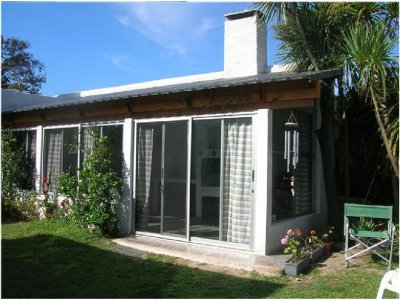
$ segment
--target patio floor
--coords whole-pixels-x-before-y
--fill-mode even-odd
[[[222,267],[226,267],[240,270],[251,271],[255,271],[261,274],[268,275],[279,275],[283,273],[284,269],[284,262],[288,259],[289,255],[267,255],[269,256],[257,255],[248,251],[224,248],[214,246],[191,243],[179,241],[169,240],[143,236],[131,236],[114,240],[118,245],[128,249],[121,251],[131,251],[130,255],[139,255],[146,252],[171,256],[180,258],[201,264],[207,264]]]

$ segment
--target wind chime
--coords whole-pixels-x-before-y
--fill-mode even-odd
[[[299,160],[299,133],[298,128],[299,126],[292,110],[288,120],[285,124],[285,138],[284,157],[287,161],[287,172],[291,171],[290,170],[290,165],[292,165],[293,169],[296,169],[296,166]]]

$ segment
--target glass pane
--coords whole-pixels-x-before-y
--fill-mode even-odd
[[[58,186],[59,176],[62,172],[67,172],[73,175],[76,175],[77,167],[78,152],[77,148],[78,142],[78,128],[65,128],[63,129],[51,129],[45,130],[44,162],[43,175],[50,183],[50,190],[56,190]]]
[[[191,162],[192,170],[191,178],[194,183],[195,187],[192,191],[191,200],[191,211],[190,232],[191,236],[218,240],[220,235],[219,233],[220,215],[220,174],[221,132],[221,120],[199,120],[193,122],[192,151],[192,158]]]
[[[103,126],[103,135],[107,136],[108,142],[113,159],[113,170],[120,176],[122,176],[123,165],[122,150],[123,133],[123,129],[122,125],[114,125],[110,126]]]
[[[290,110],[275,110],[273,113],[273,192],[272,218],[273,221],[311,212],[312,208],[312,164],[313,160],[312,151],[313,143],[312,136],[312,115],[305,110],[295,110],[295,116],[299,125],[299,161],[297,164],[296,169],[290,168],[290,172],[287,172],[287,162],[284,158],[285,140],[284,136],[285,126],[290,114]]]
[[[164,198],[163,205],[163,233],[182,235],[186,235],[186,201],[187,179],[187,121],[181,122],[171,122],[165,123],[164,150],[164,185],[163,194]]]
[[[140,231],[145,231],[157,233],[161,233],[160,221],[161,223],[161,194],[160,190],[161,184],[161,169],[162,147],[162,124],[157,123],[151,124],[139,124],[137,128],[137,154],[136,199],[136,229]]]
[[[23,151],[24,155],[24,160],[22,163],[22,169],[23,173],[21,174],[20,183],[20,187],[24,189],[35,189],[35,176],[36,170],[35,172],[36,156],[36,130],[28,130],[26,131],[16,131],[13,133],[16,138],[17,146]]]

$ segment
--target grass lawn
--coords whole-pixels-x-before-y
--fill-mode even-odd
[[[252,273],[249,278],[231,276],[223,273],[215,273],[176,264],[173,258],[157,255],[150,255],[148,259],[125,256],[112,251],[114,245],[110,240],[97,237],[72,225],[53,221],[39,221],[38,222],[2,224],[2,298],[375,298],[382,276],[386,270],[385,266],[373,263],[373,269],[355,268],[338,272],[332,275],[322,275],[315,269],[297,279],[285,276],[277,277],[267,277]],[[386,292],[385,297],[396,297],[394,293]]]

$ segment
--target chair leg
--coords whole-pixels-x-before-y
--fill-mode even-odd
[[[345,241],[345,255],[344,253],[345,259],[345,268],[348,268],[348,264],[349,266],[347,258],[348,256],[348,231],[346,228]]]

